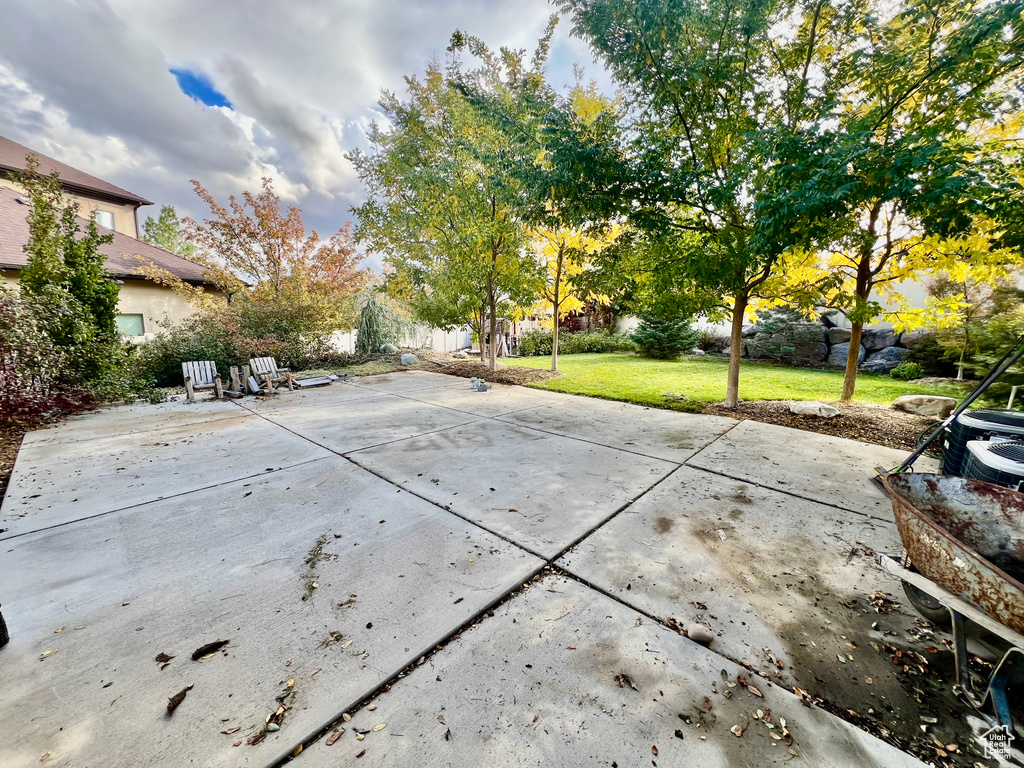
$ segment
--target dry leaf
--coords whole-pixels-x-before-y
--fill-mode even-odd
[[[65,630],[65,626],[62,626],[54,630],[54,633],[60,633],[64,631]]]
[[[332,746],[345,732],[344,728],[340,730],[332,733],[327,737],[326,742],[325,741],[326,746]]]
[[[370,704],[367,708],[368,711],[374,711],[378,708],[376,704]]]
[[[44,762],[50,758],[53,752],[49,751],[45,753],[40,757],[40,762]]]
[[[570,645],[571,646],[567,646],[567,649],[570,650],[574,650],[578,649],[574,646]]]
[[[165,664],[171,661],[175,657],[161,652],[153,660],[158,663]]]
[[[443,715],[438,715],[437,719],[440,724],[447,724]]]
[[[53,650],[49,650],[42,653],[39,660],[41,661],[49,657],[58,652],[59,649],[55,649]]]
[[[770,732],[769,730],[769,735],[772,739],[777,740],[782,740],[782,735],[777,733],[773,730],[771,730]]]
[[[378,732],[386,728],[386,723],[380,723],[382,724],[375,725],[371,730],[374,732]]]
[[[740,737],[743,735],[744,729],[742,726],[737,724],[730,728],[731,732],[738,737]]]
[[[656,745],[651,747],[651,751],[654,756],[658,756],[658,749]]]
[[[450,729],[447,729],[444,735],[444,739],[447,740],[445,741],[450,740],[452,735]]]
[[[241,746],[240,745],[244,742],[241,740],[237,740],[239,741],[234,742],[232,746],[235,747]]]
[[[351,646],[354,640],[350,639],[342,643],[340,647],[343,649],[345,649]]]
[[[357,759],[360,758],[365,755],[366,751],[364,748],[363,750],[359,752],[356,756]]]
[[[168,716],[172,715],[175,710],[182,702],[185,698],[187,694],[193,687],[193,685],[189,685],[168,699],[167,710]]]
[[[317,668],[311,673],[311,677],[316,675],[317,674],[321,671],[321,668]]]
[[[757,696],[762,698],[764,697],[761,691],[754,686],[748,684],[746,687],[749,692]]]
[[[348,713],[344,713],[342,716],[343,721],[348,722],[352,720],[352,716]]]
[[[191,656],[192,660],[198,660],[211,655],[224,648],[230,641],[228,640],[218,640],[208,643],[196,649]]]
[[[302,744],[298,744],[293,751],[293,756],[298,756],[303,750],[303,746]]]
[[[229,735],[233,734],[237,732],[242,728],[239,727],[233,727],[221,731],[221,733],[225,735]]]

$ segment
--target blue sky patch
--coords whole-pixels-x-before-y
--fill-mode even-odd
[[[204,75],[185,69],[173,69],[169,71],[174,75],[181,90],[188,96],[208,106],[232,108],[232,104],[225,96],[215,89],[209,79]]]

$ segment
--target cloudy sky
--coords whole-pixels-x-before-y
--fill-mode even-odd
[[[366,145],[364,129],[380,116],[375,107],[381,89],[402,90],[402,76],[421,72],[429,58],[443,58],[450,34],[456,27],[481,37],[495,48],[502,45],[532,49],[553,10],[543,0],[126,0],[3,0],[0,16],[0,134],[155,201],[156,205],[139,213],[156,213],[160,204],[173,204],[181,215],[204,213],[188,182],[196,177],[219,198],[258,186],[260,176],[270,176],[284,199],[302,208],[307,223],[328,234],[351,218],[349,207],[362,201],[363,191],[344,152]],[[567,19],[557,30],[547,71],[555,86],[571,84],[573,63],[583,64],[589,74],[608,84],[583,42],[570,38]]]

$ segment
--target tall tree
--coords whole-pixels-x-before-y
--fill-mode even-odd
[[[822,73],[842,98],[810,127],[776,137],[775,172],[760,192],[759,210],[784,224],[773,231],[781,242],[833,254],[821,276],[831,303],[844,309],[853,327],[841,398],[848,400],[854,395],[862,328],[883,312],[872,296],[876,289],[927,266],[910,248],[915,234],[953,236],[967,232],[977,216],[1020,222],[1020,186],[1011,169],[1019,160],[1012,143],[990,137],[988,129],[1020,110],[1020,74],[1024,61],[1024,37],[1020,3],[1013,0],[903,0],[893,3],[876,0],[861,0],[845,8],[828,26],[841,32],[835,36],[836,66]],[[996,245],[1014,245],[1023,230],[1015,225],[995,235]]]
[[[533,247],[544,269],[545,277],[543,300],[543,310],[551,309],[553,327],[551,371],[557,371],[560,320],[584,308],[588,300],[608,301],[608,297],[591,292],[577,281],[593,266],[593,256],[609,246],[618,236],[618,228],[612,227],[604,235],[587,233],[581,230],[563,227],[553,229],[542,227],[534,231],[532,241]]]
[[[158,247],[190,259],[194,254],[195,248],[193,244],[188,241],[178,218],[176,210],[173,206],[166,205],[161,207],[159,218],[147,217],[143,225],[143,240]]]
[[[106,258],[98,249],[113,240],[112,234],[100,235],[94,219],[85,221],[79,217],[77,203],[66,201],[57,171],[48,176],[39,176],[36,156],[28,156],[25,172],[16,177],[30,201],[28,216],[29,238],[23,249],[29,258],[19,277],[22,292],[46,308],[43,327],[55,346],[66,355],[74,385],[88,386],[98,383],[120,360],[116,324],[119,284],[102,268]]]
[[[819,44],[822,20],[832,14],[821,0],[657,0],[640,4],[629,0],[555,0],[558,7],[573,17],[573,34],[586,40],[618,81],[626,110],[630,160],[621,184],[610,187],[637,232],[624,247],[610,251],[604,272],[617,280],[627,275],[635,285],[625,285],[635,309],[729,314],[732,327],[726,406],[737,405],[742,325],[750,303],[769,282],[782,248],[772,237],[758,234],[761,228],[778,226],[775,220],[762,221],[753,198],[772,171],[771,144],[751,137],[795,130],[818,117],[829,94],[813,81],[822,61],[831,55],[831,48]]]
[[[375,124],[369,133],[373,152],[354,151],[350,155],[368,192],[367,202],[353,211],[359,216],[358,237],[386,257],[398,272],[409,276],[418,292],[414,304],[421,319],[445,328],[471,321],[478,332],[482,351],[484,338],[497,339],[497,317],[515,307],[532,304],[540,289],[541,271],[525,247],[530,223],[523,210],[528,191],[517,172],[517,146],[455,84],[469,84],[474,92],[501,98],[524,83],[540,81],[553,25],[549,27],[528,64],[524,52],[504,49],[495,54],[478,40],[457,31],[453,36],[446,68],[430,63],[423,79],[406,78],[407,100],[385,91],[379,103],[389,121],[387,129]],[[460,56],[466,48],[479,62],[477,69],[464,69]],[[497,343],[490,343],[488,365],[494,368]]]

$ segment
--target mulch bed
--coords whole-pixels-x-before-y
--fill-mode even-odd
[[[27,429],[20,426],[0,426],[0,502],[2,502],[23,437]]]
[[[828,403],[840,410],[841,415],[831,418],[797,415],[790,412],[788,401],[754,401],[741,402],[735,410],[726,409],[719,403],[709,404],[703,409],[706,413],[743,418],[905,450],[915,449],[918,435],[936,419],[906,413],[884,406],[861,403]]]
[[[411,367],[416,369],[468,378],[477,377],[493,383],[520,385],[544,381],[558,377],[563,374],[535,368],[504,366],[491,371],[486,365],[475,359],[462,360],[440,353],[417,353],[421,358],[431,362],[422,362]]]

